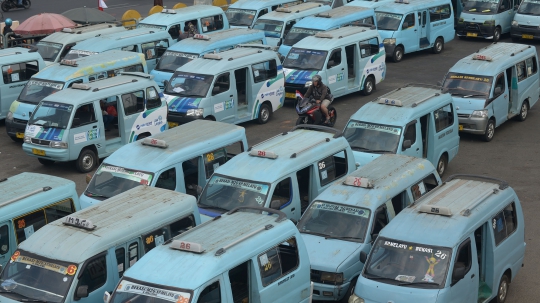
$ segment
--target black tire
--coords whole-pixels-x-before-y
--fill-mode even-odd
[[[525,121],[528,115],[529,105],[527,100],[524,100],[522,104],[519,115],[517,117],[516,115],[516,120],[521,122]]]
[[[257,121],[259,124],[264,124],[268,122],[271,116],[272,112],[270,106],[266,104],[261,104],[260,109],[259,107],[259,112],[258,116]]]
[[[330,106],[328,108],[328,112],[331,117],[329,123],[328,122],[327,126],[332,127],[334,126],[337,120],[337,112],[334,107]],[[333,112],[333,116],[332,114]]]
[[[487,124],[486,127],[485,133],[482,138],[485,142],[489,142],[493,139],[495,131],[495,123],[493,119],[490,119]]]
[[[396,46],[392,55],[392,58],[393,62],[398,63],[403,60],[404,51],[403,47],[399,45],[400,46]]]
[[[498,42],[500,40],[501,36],[501,29],[498,27],[496,27],[494,31],[493,38],[493,42]]]
[[[364,82],[364,87],[361,92],[362,95],[367,96],[371,95],[371,94],[375,89],[375,80],[373,76],[371,75],[367,77],[365,83]]]
[[[2,11],[7,12],[9,11],[10,7],[7,1],[3,1],[1,5],[1,7]]]
[[[92,150],[87,148],[87,149],[82,150],[77,160],[76,161],[76,167],[79,172],[83,173],[87,173],[92,171],[96,165],[97,165],[98,161],[96,154]]]
[[[432,49],[432,51],[434,54],[438,54],[442,52],[444,49],[444,41],[442,37],[438,37],[435,41],[434,45]]]
[[[443,154],[438,161],[436,168],[439,175],[441,177],[443,176],[446,170],[448,163],[448,159],[446,154]]]
[[[49,166],[55,163],[55,161],[53,160],[44,159],[42,158],[38,158],[38,160],[41,164],[45,166]]]
[[[23,5],[25,9],[29,9],[31,6],[31,1],[29,0],[23,0]]]
[[[345,295],[339,302],[340,303],[348,303],[350,296],[354,294],[354,290],[357,282],[358,277],[355,277],[351,282],[347,291]]]
[[[494,301],[497,303],[504,303],[506,300],[510,283],[510,281],[507,275],[505,273],[501,278],[499,285],[497,289],[497,295]]]

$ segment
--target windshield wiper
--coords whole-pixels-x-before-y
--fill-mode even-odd
[[[358,237],[348,236],[334,236],[328,235],[324,237],[326,238],[324,239],[339,239],[343,240],[350,239],[360,240],[361,242],[362,238]]]
[[[220,207],[208,205],[202,204],[198,204],[198,207],[200,207],[204,209],[213,209],[221,211],[224,213],[229,211],[230,210],[226,209]]]
[[[315,235],[323,237],[329,236],[327,234],[315,232],[307,231],[302,231],[302,230],[299,232],[303,233]]]
[[[381,150],[371,149],[363,147],[351,146],[351,149],[355,150],[364,151],[372,153],[377,153],[390,152],[390,153],[393,151],[385,150]]]
[[[439,286],[439,284],[435,282],[423,281],[419,281],[417,282],[402,282],[398,284],[398,286],[411,285],[423,285],[421,284],[430,285],[435,285]]]
[[[485,94],[470,94],[468,95],[463,95],[464,98],[474,97],[477,96],[485,96]]]
[[[393,278],[384,277],[371,274],[366,273],[365,275],[368,279],[375,280],[386,280],[396,282],[398,281]]]
[[[20,302],[41,302],[48,303],[49,301],[38,299],[21,299]]]
[[[91,195],[91,197],[99,197],[106,198],[106,199],[110,198],[110,197],[103,195],[94,193],[88,190],[85,191]]]

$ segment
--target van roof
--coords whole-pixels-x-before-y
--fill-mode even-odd
[[[374,210],[381,205],[425,177],[436,172],[435,168],[430,161],[425,159],[394,154],[384,154],[358,169],[347,176],[346,180],[335,181],[329,188],[321,193],[315,200],[320,201],[327,201],[358,206]],[[364,178],[368,185],[355,186],[348,182],[348,177],[355,178]]]
[[[273,20],[284,21],[297,18],[300,16],[306,16],[314,14],[316,12],[321,12],[326,11],[332,8],[328,5],[324,5],[321,3],[311,2],[307,2],[296,5],[286,7],[282,7],[278,8],[274,11],[263,15],[257,20]]]
[[[343,150],[350,149],[349,144],[341,135],[340,131],[327,127],[320,127],[318,128],[334,132],[337,134],[324,131],[320,131],[313,127],[298,126],[289,131],[278,135],[251,147],[249,151],[241,153],[230,160],[224,165],[218,168],[215,172],[221,174],[233,177],[239,177],[250,180],[264,182],[273,182],[291,173],[299,170],[316,161],[343,151]],[[265,151],[267,156],[274,154],[276,158],[263,157],[257,156],[257,151]]]
[[[140,63],[146,70],[146,62],[143,54],[118,50],[111,50],[106,52],[81,58],[75,61],[76,66],[59,63],[52,64],[31,77],[33,79],[37,79],[66,82],[73,79],[98,73],[114,69],[118,69],[124,66]]]
[[[189,231],[174,238],[174,240],[184,241],[201,244],[204,252],[200,253],[189,252],[170,248],[176,245],[175,241],[167,245],[163,245],[154,249],[148,253],[148,257],[143,258],[125,273],[125,277],[132,278],[155,284],[179,287],[186,289],[196,289],[213,278],[244,262],[276,245],[285,241],[298,234],[298,230],[290,220],[278,220],[275,216],[263,215],[255,213],[233,210],[216,219],[196,227]],[[217,252],[225,247],[223,255]],[[255,230],[260,230],[260,232],[253,234]],[[179,272],[188,274],[177,275]],[[155,268],[161,268],[157,272]],[[176,279],[170,279],[173,275]]]
[[[25,172],[2,180],[0,180],[0,222],[14,218],[32,211],[45,205],[71,197],[77,199],[76,187],[73,181],[62,178],[49,175]],[[32,196],[24,197],[32,193]],[[45,188],[50,186],[50,189]]]
[[[188,38],[182,40],[168,48],[167,51],[174,51],[178,52],[199,54],[219,48],[236,45],[242,43],[259,39],[263,41],[265,40],[265,35],[263,31],[246,28],[232,28],[225,30],[211,33],[203,35],[204,37],[208,37],[208,39],[200,38]]]
[[[341,26],[366,17],[375,15],[373,8],[368,8],[356,6],[340,6],[342,7],[335,8],[328,11],[317,14],[313,16],[309,16],[299,21],[294,27],[326,30]]]
[[[127,31],[125,27],[115,23],[101,23],[103,24],[98,24],[80,27],[72,29],[67,28],[61,31],[54,33],[43,38],[40,42],[47,42],[64,44],[76,42],[85,40],[98,35],[105,35],[111,33]]]
[[[107,98],[111,96],[111,94],[120,94],[126,92],[130,92],[139,89],[143,89],[150,86],[154,86],[156,89],[160,89],[150,75],[136,72],[130,72],[121,74],[115,77],[103,79],[103,80],[82,84],[81,88],[77,88],[71,87],[57,92],[44,98],[43,101],[48,101],[69,104],[76,106],[90,101],[94,101]],[[89,88],[85,90],[83,87]]]
[[[11,63],[32,60],[37,60],[44,64],[44,62],[40,54],[36,51],[30,51],[30,49],[21,47],[14,47],[12,48],[0,49],[0,64],[9,64]]]
[[[508,67],[513,65],[536,53],[536,48],[528,45],[513,43],[497,42],[480,49],[474,53],[458,61],[454,66],[450,68],[450,72],[455,72],[467,74],[474,74],[479,75],[494,76]]]
[[[276,52],[270,50],[266,50],[255,47],[241,47],[226,51],[214,54],[207,54],[200,58],[197,58],[185,64],[177,69],[177,71],[196,73],[201,73],[213,75],[244,65],[250,64],[257,62],[276,58]],[[281,67],[281,63],[278,60],[278,71]]]
[[[388,2],[392,2],[395,0],[380,0],[376,1],[370,0],[360,0],[356,1],[352,1],[345,4],[343,5],[346,6],[358,6],[367,8],[371,8],[375,9],[377,7],[382,6],[386,3]]]
[[[453,98],[448,94],[441,92],[439,87],[420,84],[410,84],[400,88],[396,89],[364,105],[355,113],[351,116],[350,120],[354,120],[373,123],[397,126],[403,126],[418,116],[434,110],[451,103]],[[393,103],[401,103],[401,106],[395,106],[390,104]],[[396,125],[396,123],[401,123],[401,125]]]
[[[239,0],[229,6],[229,8],[238,9],[258,9],[270,6],[281,5],[285,4],[289,2],[293,2],[295,0]],[[298,2],[302,1],[303,3],[303,0],[298,1]]]
[[[167,12],[162,12],[150,15],[142,20],[139,24],[157,25],[166,26],[172,25],[176,23],[213,15],[219,15],[223,14],[223,10],[220,7],[208,5],[194,5],[183,8],[172,10],[167,9]],[[175,11],[177,13],[171,13],[171,11]]]
[[[78,264],[99,253],[119,243],[123,243],[133,238],[154,230],[168,223],[173,222],[192,213],[197,212],[195,197],[177,192],[148,186],[139,186],[123,193],[110,198],[98,204],[75,213],[71,216],[81,219],[90,220],[96,227],[92,230],[64,225],[62,218],[42,227],[35,235],[19,245],[20,249],[46,257]]]
[[[376,7],[375,10],[378,11],[403,14],[411,11],[420,9],[424,9],[441,5],[447,4],[451,5],[451,0],[402,0],[401,2],[397,0],[395,1],[385,1],[384,5]]]
[[[322,50],[330,50],[336,47],[341,46],[345,43],[357,42],[361,40],[379,36],[378,32],[374,26],[373,28],[366,26],[347,26],[318,33],[313,36],[309,36],[301,40],[294,45],[295,48],[300,48]]]
[[[113,33],[87,39],[76,44],[72,49],[96,52],[100,53],[108,50],[115,49],[129,45],[133,45],[135,44],[161,40],[166,39],[172,39],[168,31],[144,28],[138,28],[132,30]],[[147,39],[142,41],[141,39]]]
[[[161,169],[192,158],[204,152],[209,149],[214,149],[240,141],[245,138],[245,128],[227,123],[217,122],[205,120],[195,120],[190,122],[154,135],[151,138],[165,141],[169,145],[165,149],[147,145],[143,145],[140,141],[130,143],[121,147],[104,160],[104,163],[119,166],[126,168],[151,172],[155,172]],[[220,132],[215,132],[218,128]],[[214,144],[220,144],[220,147]]]
[[[399,237],[400,240],[433,245],[452,247],[458,244],[474,230],[480,222],[486,221],[512,201],[518,202],[515,192],[506,182],[483,176],[457,175],[448,178],[443,184],[432,190],[401,212],[382,231],[380,236],[389,237]]]

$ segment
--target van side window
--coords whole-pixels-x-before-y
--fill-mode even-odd
[[[165,40],[157,41],[156,40],[155,45],[156,57],[159,58],[164,54],[166,50],[169,46],[169,43],[167,39],[163,39]]]
[[[176,236],[187,231],[192,228],[195,227],[195,221],[193,215],[189,216],[181,219],[175,222],[171,223],[170,228],[171,234],[171,238]]]
[[[496,245],[498,245],[512,233],[516,230],[517,226],[517,219],[514,202],[513,202],[507,206],[492,219],[492,226],[494,234],[495,240]]]
[[[437,133],[441,131],[454,124],[454,119],[453,106],[452,104],[448,104],[436,110],[435,110],[433,114],[434,118],[436,131]],[[503,76],[503,82],[504,80],[504,74]],[[504,86],[504,81],[503,84]]]
[[[227,162],[228,158],[227,157],[227,153],[225,149],[226,148],[221,148],[208,153],[204,154],[203,158],[205,167],[206,175],[206,179],[209,179],[216,169]]]
[[[329,58],[328,65],[327,63],[327,68],[331,68],[333,67],[341,64],[341,49],[335,49],[337,50],[333,50],[333,51]]]
[[[38,72],[38,65],[37,61],[32,61],[28,62],[18,63],[7,65],[2,66],[2,71],[5,85],[6,84],[30,80],[31,76]]]
[[[152,249],[162,244],[169,239],[170,239],[170,233],[167,227],[162,227],[147,234],[143,236],[143,245],[145,253],[147,253]]]
[[[254,78],[254,82],[260,82],[275,78],[277,75],[277,68],[276,61],[277,60],[273,59],[271,60],[255,64],[252,65],[252,70]]]
[[[196,188],[198,184],[199,172],[199,156],[194,158],[183,162],[182,167],[184,178],[186,193],[192,195],[197,196]]]
[[[129,267],[133,266],[138,260],[139,254],[139,246],[138,242],[132,242],[128,247],[128,261]]]
[[[416,140],[416,123],[413,123],[408,125],[405,131],[404,136],[403,142],[407,141],[405,140],[410,140],[411,142],[411,146],[415,144]]]
[[[249,302],[250,292],[249,274],[251,265],[252,262],[248,261],[241,264],[230,270],[228,274],[231,286],[231,289],[233,300],[232,302]]]
[[[172,39],[178,39],[178,38],[180,34],[180,25],[178,24],[171,26],[168,31]]]
[[[374,221],[372,230],[372,234],[377,234],[377,236],[380,232],[389,222],[386,206],[382,204],[375,212],[374,217]]]
[[[208,302],[217,303],[221,303],[222,301],[221,299],[220,284],[218,280],[205,288],[201,293],[197,301],[197,303],[204,303]]]
[[[75,212],[76,211],[73,203],[72,199],[67,199],[57,203],[49,206],[44,209],[47,221],[47,223],[52,222]]]
[[[107,279],[107,273],[106,256],[104,255],[94,259],[87,263],[83,271],[78,283],[77,287],[82,286],[88,286],[88,294],[95,290],[99,288],[105,284]]]
[[[259,268],[261,275],[263,286],[266,286],[287,274],[297,268],[299,263],[298,250],[295,237],[288,240],[258,256]]]
[[[519,81],[521,81],[527,78],[526,70],[525,65],[525,61],[523,61],[516,64],[516,65],[518,80]]]
[[[8,225],[2,225],[4,226],[0,226],[0,255],[4,255],[8,253],[9,251],[9,229]]]
[[[159,94],[154,87],[148,87],[146,90],[147,99],[146,104],[146,108],[148,109],[152,109],[160,107],[162,103]]]
[[[144,43],[141,45],[142,51],[142,52],[144,55],[146,60],[153,59],[154,59],[158,56],[156,56],[155,46],[155,42],[147,42],[149,43]]]
[[[171,190],[175,190],[176,188],[176,169],[173,167],[161,173],[158,178],[156,182],[155,187]]]
[[[415,26],[415,13],[409,13],[404,19],[402,29],[406,29],[411,28]]]
[[[90,104],[81,105],[77,110],[74,117],[72,127],[76,127],[96,122],[96,117],[95,113],[94,106],[91,102]]]
[[[495,82],[495,89],[500,88],[501,90],[502,91],[498,94],[495,94],[495,91],[493,97],[495,98],[499,96],[504,93],[505,89],[505,80],[504,73],[500,73],[497,77],[497,78]]]
[[[290,30],[296,23],[296,21],[291,21],[287,22],[287,23],[285,27],[283,36],[287,35],[287,34]]]
[[[217,15],[213,16],[201,18],[202,29],[202,32],[205,33],[223,29],[223,23],[221,20],[222,15]]]
[[[266,9],[261,9],[258,14],[256,19],[258,19],[259,18],[267,13],[268,13],[268,8],[264,8]]]
[[[289,205],[292,200],[291,198],[292,194],[291,178],[285,178],[285,179],[281,181],[277,184],[272,196],[271,201],[279,201],[279,207],[275,209],[281,209]],[[273,205],[272,205],[270,206],[277,207]]]
[[[128,46],[122,47],[121,50],[123,51],[138,52],[138,46],[136,45],[130,45]]]
[[[67,44],[64,48],[64,49],[61,53],[59,58],[58,61],[61,61],[68,53],[75,44],[76,43],[70,43],[72,44]]]
[[[212,91],[212,96],[228,91],[230,87],[230,75],[229,73],[225,73],[218,76],[214,85],[214,87]]]
[[[335,154],[324,159],[318,162],[318,168],[321,185],[321,187],[347,174],[347,167],[345,158],[339,157]]]
[[[536,57],[534,56],[525,60],[526,64],[527,72],[527,77],[537,73],[537,66]]]
[[[115,250],[115,257],[116,257],[118,273],[119,277],[122,277],[126,269],[125,262],[125,248],[121,247]]]
[[[430,175],[423,179],[423,180],[416,184],[411,187],[411,191],[413,196],[414,201],[418,200],[418,199],[437,186],[437,181],[434,175],[430,173]]]
[[[117,71],[115,71],[114,76],[116,76],[120,71],[131,72],[144,72],[143,66],[140,64],[135,64],[137,65],[133,65],[129,66]],[[110,74],[109,77],[111,77]]]
[[[456,255],[456,260],[454,266],[454,271],[459,268],[463,268],[464,269],[464,273],[467,274],[471,268],[472,264],[472,258],[471,243],[470,239],[467,239],[459,246],[458,251]],[[453,284],[457,282],[453,280],[452,282]]]
[[[450,12],[451,12],[449,3],[445,5],[434,7],[429,8],[430,20],[430,22],[434,22],[450,18]]]
[[[356,26],[363,24],[369,24],[373,25],[374,23],[374,19],[371,15],[370,17],[368,17],[354,21],[350,23],[351,25]]]
[[[143,91],[139,91],[135,92],[129,93],[121,95],[124,112],[126,116],[130,115],[144,111],[144,95]]]
[[[359,45],[361,54],[361,58],[363,58],[371,56],[379,53],[379,44],[378,39],[379,38],[375,37],[374,38],[367,40],[359,42]]]
[[[312,175],[311,170],[312,165],[304,168],[298,171],[297,171],[296,175],[298,184],[298,188],[301,202],[301,211],[302,213],[306,210],[309,205],[310,201],[310,180]]]
[[[511,7],[510,1],[508,0],[503,0],[499,8],[499,12],[503,12],[509,10]]]

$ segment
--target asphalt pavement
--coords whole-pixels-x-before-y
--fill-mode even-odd
[[[496,128],[494,139],[488,143],[481,141],[479,137],[467,134],[461,134],[460,147],[457,157],[450,163],[443,179],[453,174],[477,174],[500,178],[507,181],[517,193],[523,207],[525,218],[525,233],[527,245],[525,260],[525,265],[512,282],[509,292],[507,302],[538,302],[540,291],[538,284],[540,277],[540,267],[536,260],[540,246],[540,208],[536,205],[540,192],[540,156],[540,103],[530,110],[527,120],[523,122],[509,121]],[[365,97],[357,93],[336,99],[333,104],[337,111],[338,117],[336,128],[343,129],[349,117],[363,105],[381,95],[408,83],[419,83],[436,84],[456,61],[491,43],[485,40],[456,40],[447,43],[443,52],[437,55],[424,51],[405,55],[402,63],[387,62],[387,71],[386,78],[371,96]],[[0,121],[0,179],[12,176],[22,172],[33,172],[49,174],[70,179],[76,182],[79,195],[85,188],[85,176],[76,171],[73,163],[57,163],[49,167],[42,166],[36,159],[23,154],[20,143],[13,142],[6,134],[4,122]],[[294,126],[297,116],[291,104],[286,104],[285,107],[276,111],[267,124],[262,125],[252,122],[241,124],[246,130],[249,144],[253,145],[279,133],[290,129]],[[25,12],[3,13],[17,15],[22,18],[33,12],[52,10],[62,12],[68,9],[85,5],[95,7],[97,1],[90,2],[79,0],[67,1],[61,0],[34,2],[31,9]],[[109,12],[114,12],[120,17],[126,9],[132,8],[147,12],[154,2],[150,1],[107,0],[108,5],[112,7]],[[503,35],[502,41],[510,42],[508,35]],[[174,6],[175,2],[165,1],[166,5]],[[540,43],[530,42],[538,49]]]

